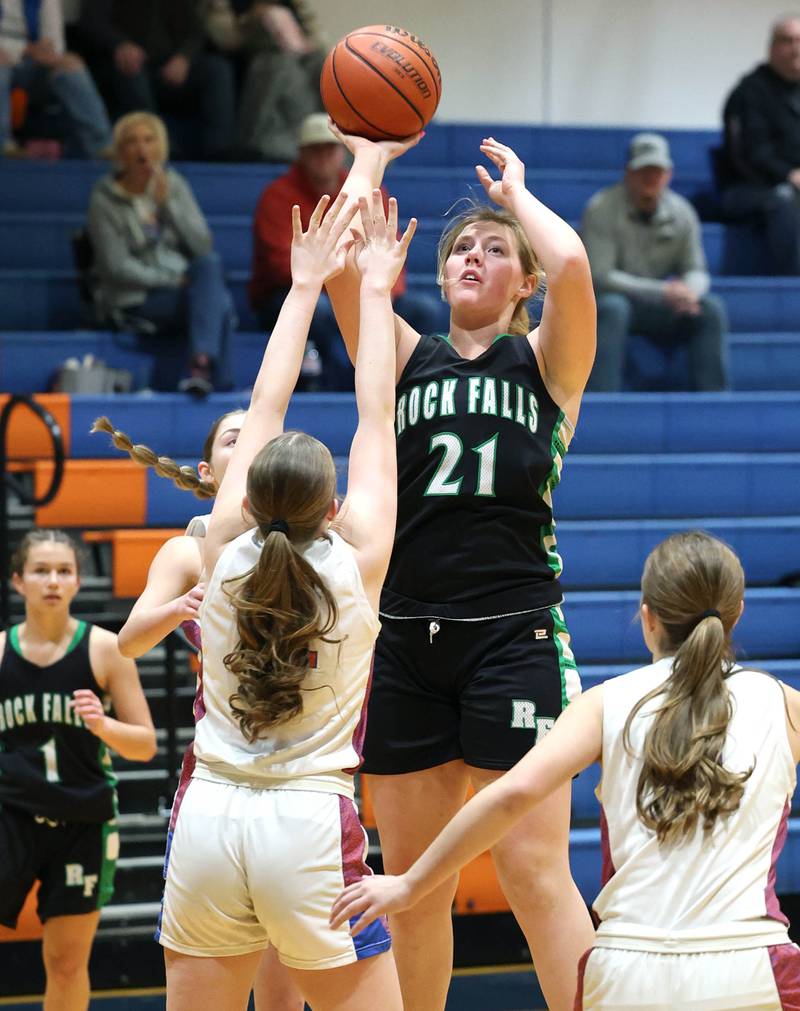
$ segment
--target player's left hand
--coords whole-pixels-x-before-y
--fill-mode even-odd
[[[89,689],[78,689],[73,692],[74,706],[75,712],[79,715],[86,726],[93,734],[98,735],[102,729],[106,719],[106,715],[101,701],[97,695]]]
[[[402,911],[414,903],[405,876],[392,876],[374,875],[365,877],[349,886],[335,899],[329,921],[333,930],[356,917],[360,917],[350,928],[350,934],[354,937],[382,915]]]
[[[509,208],[514,193],[525,189],[525,167],[521,160],[511,148],[496,141],[492,136],[484,140],[480,147],[481,152],[502,172],[500,180],[494,180],[483,165],[475,166],[479,180],[490,199],[502,207]]]

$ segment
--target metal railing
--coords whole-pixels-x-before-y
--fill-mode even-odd
[[[39,508],[51,502],[58,493],[63,479],[65,458],[63,437],[60,425],[48,410],[30,396],[14,394],[10,396],[0,413],[0,629],[8,628],[10,613],[9,578],[10,552],[9,548],[10,532],[8,505],[8,491],[13,490],[23,504]],[[24,483],[8,470],[8,460],[14,458],[7,445],[9,424],[12,415],[17,408],[28,409],[42,421],[52,441],[54,467],[50,487],[42,496],[36,496],[35,491],[29,492]]]

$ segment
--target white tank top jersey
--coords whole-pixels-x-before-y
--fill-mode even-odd
[[[756,764],[746,784],[740,807],[727,818],[718,820],[710,835],[704,835],[701,824],[692,836],[676,845],[662,846],[636,815],[636,793],[644,741],[660,697],[647,702],[631,726],[631,758],[622,742],[625,722],[634,705],[668,678],[673,658],[666,659],[603,683],[603,776],[598,791],[603,810],[601,818],[604,886],[593,906],[601,921],[596,942],[598,946],[665,952],[713,951],[788,943],[787,922],[779,908],[774,889],[775,865],[785,840],[796,773],[788,739],[783,691],[777,681],[765,674],[736,667],[726,682],[733,699],[733,714],[723,752],[724,767],[732,771],[745,771]]]
[[[210,523],[211,513],[193,517],[188,523],[184,533],[185,536],[192,536],[198,538],[206,537],[209,521]]]
[[[196,725],[194,777],[267,789],[298,789],[331,792],[353,798],[353,774],[359,765],[366,720],[366,698],[371,672],[373,649],[381,625],[366,597],[353,551],[334,531],[312,543],[302,554],[326,583],[338,605],[339,619],[328,640],[312,640],[308,673],[303,686],[303,712],[297,717],[273,728],[252,744],[247,742],[228,702],[239,684],[222,661],[238,644],[234,611],[222,585],[224,581],[247,573],[257,561],[263,544],[257,531],[250,530],[227,545],[219,558],[199,614],[203,632],[203,700],[206,712]]]

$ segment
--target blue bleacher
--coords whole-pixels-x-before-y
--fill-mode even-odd
[[[766,258],[763,239],[751,226],[705,221],[702,234],[715,291],[726,303],[731,325],[729,348],[733,394],[666,394],[588,395],[555,499],[558,543],[565,562],[566,615],[585,685],[590,686],[643,662],[647,657],[636,617],[640,568],[653,545],[673,531],[701,527],[725,539],[742,556],[748,578],[745,613],[735,635],[743,656],[800,688],[800,589],[800,507],[800,279],[759,276]],[[128,336],[86,329],[71,261],[68,237],[83,224],[91,187],[108,166],[74,162],[55,164],[0,162],[0,388],[20,392],[42,389],[67,355],[91,353],[115,366],[132,370],[137,387],[172,387],[185,355],[180,342],[155,349]],[[423,143],[388,168],[387,181],[404,214],[415,213],[421,222],[409,256],[409,286],[438,295],[433,280],[436,245],[445,213],[466,196],[483,197],[473,171],[481,138],[491,131],[516,148],[526,164],[528,181],[538,195],[574,224],[594,191],[619,180],[631,129],[432,125]],[[282,166],[180,164],[208,218],[227,270],[241,321],[231,349],[237,388],[249,387],[257,371],[264,342],[247,303],[252,214],[263,187],[283,171]],[[71,456],[78,458],[120,458],[106,437],[87,434],[96,414],[106,413],[136,440],[192,464],[212,418],[247,401],[242,394],[214,395],[206,401],[159,395],[71,398]],[[313,433],[329,445],[336,458],[343,490],[356,411],[348,395],[308,395],[293,399],[287,424]],[[595,768],[576,780],[573,799],[572,868],[583,895],[590,899],[598,890],[600,867]],[[714,205],[711,151],[721,140],[715,131],[667,131],[676,165],[675,189],[707,210]],[[179,527],[197,508],[195,500],[151,473],[147,479],[147,524]],[[661,352],[633,338],[630,359],[640,381],[656,387],[664,374],[673,389],[684,381],[685,351]],[[800,893],[800,818],[794,819],[778,873],[779,890]]]

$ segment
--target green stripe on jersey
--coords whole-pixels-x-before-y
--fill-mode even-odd
[[[566,708],[570,702],[580,691],[580,676],[571,646],[571,638],[568,631],[562,610],[560,606],[554,606],[549,609],[553,622],[553,640],[556,646],[558,656],[559,670],[561,682],[562,710]]]
[[[553,466],[538,490],[538,494],[551,511],[551,517],[553,510],[552,493],[560,480],[564,457],[566,454],[571,436],[571,425],[563,411],[560,411],[555,421],[551,437],[550,452]],[[550,524],[543,525],[540,529],[540,544],[549,565],[556,578],[560,576],[563,568],[562,561],[557,549],[555,530],[556,522],[552,519]]]

